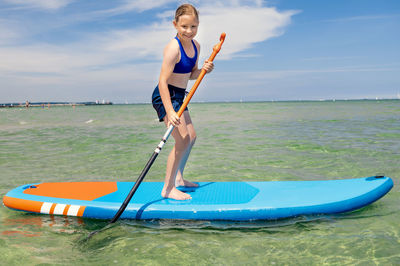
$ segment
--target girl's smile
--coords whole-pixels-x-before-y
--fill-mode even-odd
[[[181,15],[177,23],[174,19],[173,23],[177,31],[178,37],[183,41],[189,41],[193,39],[196,36],[198,28],[199,22],[197,18],[193,15]]]

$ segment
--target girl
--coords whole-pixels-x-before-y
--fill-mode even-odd
[[[175,145],[169,155],[167,162],[165,181],[161,194],[165,198],[170,198],[178,200],[184,200],[191,199],[190,195],[177,189],[176,186],[198,187],[197,184],[183,179],[183,171],[187,160],[196,138],[196,134],[187,107],[180,118],[177,113],[183,102],[187,85],[190,79],[197,79],[201,71],[198,67],[198,55],[200,51],[200,46],[198,42],[193,39],[197,33],[199,23],[198,12],[191,4],[183,4],[176,10],[175,17],[173,24],[177,31],[176,37],[170,41],[164,49],[162,66],[158,85],[155,89],[152,96],[152,102],[153,106],[157,112],[160,122],[163,121],[167,127],[171,124],[176,128],[171,132],[175,140]],[[203,67],[209,74],[214,68],[213,63],[206,60]]]

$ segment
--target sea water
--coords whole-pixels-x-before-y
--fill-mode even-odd
[[[380,101],[269,102],[249,103],[190,103],[189,108],[198,137],[184,173],[186,179],[193,181],[262,181],[285,180],[321,180],[363,177],[382,174],[393,178],[395,186],[385,197],[365,208],[347,214],[306,216],[270,221],[242,222],[158,220],[150,221],[119,221],[86,241],[85,237],[92,231],[100,229],[107,225],[106,221],[71,217],[40,215],[14,211],[2,206],[0,210],[0,265],[74,264],[79,265],[135,265],[140,264],[163,265],[206,265],[210,264],[229,265],[289,265],[318,265],[325,264],[348,265],[387,265],[400,264],[400,195],[398,186],[400,178],[400,100]],[[158,122],[150,104],[81,107],[9,108],[0,109],[0,197],[4,196],[9,190],[24,184],[38,182],[93,181],[135,181],[166,130],[163,124]],[[175,141],[171,138],[147,175],[146,181],[163,181],[167,156]]]

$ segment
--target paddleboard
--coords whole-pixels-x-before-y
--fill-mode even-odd
[[[385,195],[393,186],[392,178],[372,176],[364,178],[317,181],[280,181],[258,182],[199,182],[199,187],[195,188],[180,187],[179,189],[191,195],[193,199],[182,201],[162,198],[160,194],[163,186],[162,182],[143,182],[122,215],[121,219],[171,219],[248,221],[253,220],[266,220],[292,217],[302,215],[329,214],[346,212],[358,209],[372,203]],[[10,191],[3,197],[3,204],[12,209],[43,214],[76,216],[101,219],[111,219],[115,215],[134,183],[130,182],[61,182],[57,183],[38,183],[21,186]]]

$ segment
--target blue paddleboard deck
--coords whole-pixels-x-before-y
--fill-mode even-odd
[[[229,220],[240,221],[277,219],[303,215],[340,213],[355,210],[370,204],[387,194],[393,186],[393,180],[388,177],[369,177],[364,178],[318,181],[281,181],[259,182],[200,182],[198,188],[178,188],[192,196],[191,200],[180,201],[162,198],[160,194],[163,186],[162,182],[143,182],[122,215],[121,219],[179,219],[202,220]],[[134,182],[61,182],[59,183],[40,183],[24,185],[9,191],[3,198],[4,205],[12,209],[55,215],[67,215],[103,219],[109,219],[113,218],[132,187]]]

